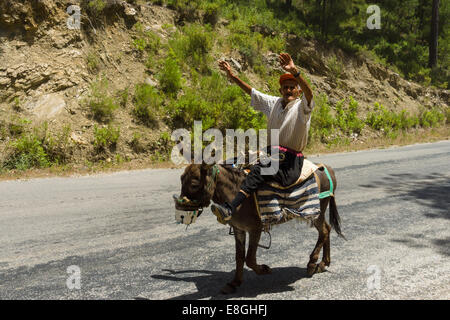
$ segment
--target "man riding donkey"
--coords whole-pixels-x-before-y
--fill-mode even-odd
[[[287,73],[281,75],[279,80],[280,86],[279,91],[282,97],[271,96],[258,91],[234,75],[228,62],[219,60],[219,67],[226,72],[229,78],[251,96],[251,107],[266,114],[268,121],[267,129],[279,129],[279,145],[273,145],[268,148],[267,153],[279,153],[279,169],[274,175],[263,175],[261,171],[266,165],[259,162],[253,166],[240,187],[240,191],[230,203],[226,202],[222,205],[212,204],[212,212],[223,221],[229,221],[239,205],[265,182],[277,182],[286,187],[297,181],[302,169],[304,157],[302,153],[307,143],[311,114],[314,105],[313,94],[311,88],[301,75],[289,54],[282,52],[279,56],[280,65]]]

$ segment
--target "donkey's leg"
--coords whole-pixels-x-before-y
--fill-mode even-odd
[[[326,234],[324,224],[325,221],[324,212],[322,211],[319,217],[314,221],[314,225],[319,232],[319,236],[315,247],[310,256],[310,259],[307,266],[307,273],[310,277],[315,273],[324,271],[319,263],[318,266],[316,263],[319,257],[321,249],[324,244],[326,240]]]
[[[321,225],[324,236],[323,252],[323,256],[322,260],[318,266],[319,272],[323,271],[329,266],[331,261],[330,254],[330,237],[331,227],[327,222],[325,218],[326,211],[328,207],[330,200],[330,198],[324,198],[326,199],[322,199],[320,204],[321,206],[321,211],[323,214],[323,222]]]
[[[325,228],[324,232],[326,236],[323,247],[323,257],[321,262],[319,265],[322,270],[326,269],[324,268],[330,266],[331,259],[330,254],[330,239],[331,227],[325,220],[323,226]]]
[[[221,290],[222,293],[227,294],[235,292],[237,287],[241,285],[243,276],[243,272],[245,260],[245,247],[246,235],[245,231],[233,227],[235,240],[235,246],[236,254],[235,258],[236,262],[236,269],[234,279],[224,287]]]
[[[247,266],[254,270],[258,275],[270,274],[272,272],[271,268],[266,265],[262,264],[263,265],[258,265],[256,261],[256,254],[259,242],[261,235],[261,231],[262,230],[258,229],[249,232],[249,246],[247,251],[246,262]]]

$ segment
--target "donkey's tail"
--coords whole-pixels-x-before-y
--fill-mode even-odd
[[[329,214],[331,227],[337,232],[338,236],[342,237],[343,239],[347,240],[345,236],[342,234],[341,227],[341,222],[340,217],[338,212],[334,195],[330,197],[330,201]]]

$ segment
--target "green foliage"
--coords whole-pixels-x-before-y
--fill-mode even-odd
[[[70,139],[70,126],[65,126],[61,132],[54,134],[50,133],[48,129],[48,125],[45,121],[42,125],[31,129],[28,126],[24,128],[19,137],[10,142],[8,146],[9,152],[5,162],[1,166],[7,169],[15,169],[24,170],[32,168],[45,168],[55,164],[61,164],[66,163],[71,152]],[[28,120],[27,124],[32,124]]]
[[[16,140],[13,141],[10,145],[12,152],[6,161],[2,166],[8,169],[14,169],[25,170],[33,167],[44,168],[50,166],[50,162],[48,157],[42,145],[42,143],[34,133],[28,133],[21,136]]]
[[[14,110],[18,112],[20,112],[22,110],[21,105],[20,99],[17,97],[15,97],[13,101],[13,106],[12,104],[13,110]]]
[[[138,84],[135,89],[134,100],[134,107],[133,112],[134,116],[138,119],[144,124],[151,127],[156,125],[157,121],[157,116],[160,106],[161,102],[162,102],[158,92],[149,84]]]
[[[337,127],[341,129],[342,132],[348,135],[352,133],[357,133],[359,134],[364,127],[365,122],[358,118],[357,114],[358,108],[358,104],[356,100],[350,95],[350,100],[348,106],[345,107],[344,100],[339,101],[336,106],[336,115],[335,122]]]
[[[95,52],[91,51],[90,50],[86,58],[86,61],[88,69],[90,72],[97,73],[100,69],[100,60],[98,56]]]
[[[120,127],[115,128],[110,125],[102,128],[98,128],[96,124],[94,127],[94,147],[99,151],[105,151],[115,147],[117,143],[120,136]]]
[[[202,73],[208,73],[211,60],[210,52],[213,45],[214,34],[208,25],[204,26],[197,24],[190,24],[183,27],[181,32],[177,32],[174,37],[168,42],[175,56],[183,62],[191,66],[193,66]]]
[[[139,153],[145,151],[145,147],[142,144],[141,140],[142,136],[140,133],[136,132],[134,132],[131,140],[129,143],[130,146],[134,152]]]
[[[265,117],[260,113],[253,110],[249,105],[249,99],[237,85],[228,85],[225,78],[219,73],[214,72],[209,76],[204,76],[194,81],[192,87],[185,89],[183,94],[169,104],[169,117],[170,121],[169,126],[174,129],[177,128],[192,128],[195,120],[201,120],[204,130],[214,127],[223,131],[227,128],[241,128],[245,130],[249,128],[259,129],[265,127]],[[192,78],[196,79],[195,70]]]
[[[376,130],[382,131],[388,135],[399,130],[404,130],[415,127],[419,126],[423,126],[419,117],[410,114],[405,109],[397,113],[388,110],[383,104],[375,103],[373,110],[368,113],[365,121],[367,125]]]
[[[203,16],[203,22],[206,23],[210,24],[211,26],[215,26],[219,20],[220,14],[221,3],[219,3],[223,1],[218,1],[217,3],[213,2],[203,2],[200,8],[204,11]]]
[[[139,22],[134,25],[134,29],[136,30],[136,35],[134,40],[133,38],[132,44],[135,49],[142,54],[143,52],[147,52],[150,54],[156,54],[161,47],[162,46],[160,37],[153,32],[149,30],[145,32],[143,25]]]
[[[129,93],[129,88],[124,88],[126,89],[120,90],[117,92],[117,96],[119,101],[119,103],[122,107],[126,107],[128,101]]]
[[[336,82],[341,78],[343,71],[343,66],[342,62],[338,60],[338,59],[334,54],[331,58],[327,59],[327,66],[329,70],[329,75],[331,79],[335,82]]]
[[[27,127],[31,122],[30,120],[22,118],[16,117],[18,116],[13,116],[7,125],[7,127],[9,134],[13,137],[18,136],[20,135],[26,131]]]
[[[446,117],[443,112],[436,107],[434,107],[428,110],[424,108],[421,110],[419,118],[419,122],[422,127],[426,128],[439,126],[445,122]]]
[[[87,6],[89,11],[90,12],[94,15],[97,16],[105,9],[106,5],[106,0],[87,0],[88,2]]]
[[[88,107],[92,114],[95,120],[106,122],[110,121],[113,118],[114,112],[118,107],[114,99],[108,93],[108,81],[105,77],[96,81],[91,84],[89,96],[84,100],[84,104]]]
[[[182,74],[180,69],[178,65],[178,61],[175,56],[172,50],[169,50],[169,53],[167,57],[164,62],[164,65],[158,76],[159,81],[162,91],[169,95],[173,97],[177,95],[178,91],[182,88]]]
[[[334,122],[334,118],[331,114],[331,108],[328,102],[327,95],[323,93],[315,98],[315,107],[311,115],[310,140],[318,140],[324,143],[328,143],[328,138],[331,133],[333,129]]]

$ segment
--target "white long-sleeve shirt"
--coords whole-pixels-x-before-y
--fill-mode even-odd
[[[285,108],[282,107],[283,98],[269,95],[260,92],[252,87],[251,96],[251,105],[255,110],[263,112],[267,116],[268,122],[267,128],[268,130],[269,146],[270,144],[270,129],[279,129],[279,145],[301,152],[307,146],[308,132],[310,127],[311,113],[314,107],[314,99],[309,104],[304,94],[301,99],[299,98],[287,104]]]

